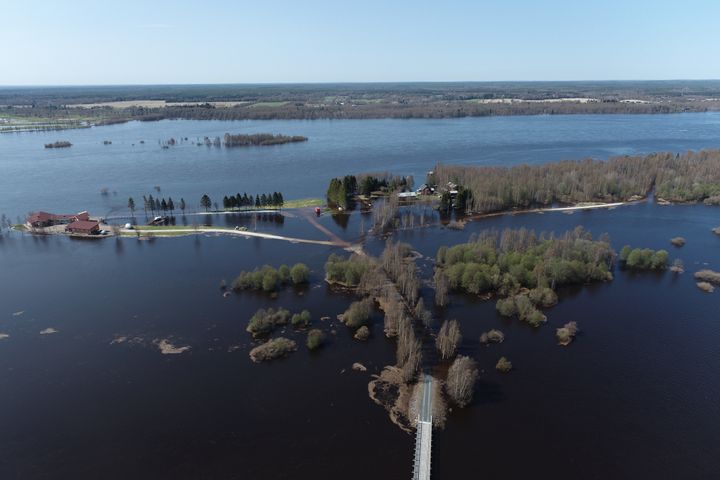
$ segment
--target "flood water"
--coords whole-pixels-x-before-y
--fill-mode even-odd
[[[385,366],[394,363],[394,342],[382,336],[382,314],[375,312],[369,342],[359,343],[335,318],[355,298],[329,290],[323,282],[323,264],[330,253],[343,253],[334,247],[206,235],[141,241],[129,238],[91,242],[7,233],[0,241],[0,333],[10,335],[0,341],[0,479],[111,478],[329,479],[408,478],[411,474],[414,437],[393,426],[384,410],[368,399],[367,382]],[[617,251],[624,245],[668,249],[671,258],[683,258],[686,274],[635,274],[617,269],[613,282],[560,290],[560,304],[546,311],[549,323],[537,329],[497,316],[493,302],[455,294],[448,309],[435,311],[435,329],[444,318],[458,318],[464,337],[460,352],[476,359],[482,371],[471,406],[450,413],[445,431],[434,432],[433,478],[658,478],[713,479],[720,467],[716,435],[720,428],[720,296],[697,290],[691,273],[705,267],[720,270],[720,238],[709,230],[720,225],[720,209],[702,206],[660,206],[646,203],[609,210],[505,216],[471,222],[461,232],[436,225],[395,234],[393,238],[411,243],[425,258],[418,261],[426,278],[437,247],[463,242],[484,228],[524,227],[560,233],[581,225],[595,235],[608,232]],[[228,124],[173,122],[127,125],[79,131],[0,136],[0,210],[17,215],[33,207],[17,207],[18,201],[71,208],[78,204],[110,207],[115,199],[98,195],[100,179],[84,194],[51,185],[41,174],[34,183],[18,173],[39,174],[30,160],[50,154],[67,166],[76,161],[90,173],[113,169],[119,198],[141,189],[142,170],[159,172],[161,186],[188,197],[212,184],[215,191],[234,179],[239,191],[253,191],[249,178],[262,172],[260,155],[272,164],[285,157],[308,167],[292,181],[278,176],[263,177],[280,188],[308,180],[310,194],[297,186],[297,197],[317,195],[330,175],[345,173],[359,153],[350,147],[342,151],[340,131],[349,145],[357,145],[353,131],[365,128],[382,132],[396,121],[360,122],[252,122],[257,129],[310,136],[306,145],[229,152],[188,145],[131,156],[78,154],[85,134],[88,149],[131,148],[115,138],[151,138],[183,130],[192,136],[222,133]],[[314,326],[328,332],[329,343],[318,352],[307,352],[304,332],[286,329],[301,347],[286,359],[254,365],[247,356],[253,342],[244,327],[256,309],[269,306],[311,310]],[[312,269],[309,287],[283,290],[276,299],[248,292],[223,298],[219,285],[245,269],[302,261]],[[587,142],[549,147],[556,153],[540,155],[540,147],[517,145],[517,154],[476,152],[481,162],[500,158],[539,161],[552,159],[672,148],[667,137],[654,147],[643,140],[596,139],[586,130]],[[467,120],[427,121],[449,132],[465,131],[466,151],[436,158],[441,146],[416,156],[411,151],[368,155],[368,169],[421,172],[438,159],[470,161],[481,127],[464,130]],[[712,124],[720,118],[710,114],[641,118],[650,137],[660,136],[660,125],[703,123],[676,142],[679,149],[712,146]],[[259,221],[257,230],[319,240],[324,235],[300,217]],[[360,213],[341,220],[324,214],[319,223],[346,239],[357,239],[363,229]],[[309,129],[323,130],[339,153],[303,155],[295,148],[315,148]],[[76,144],[68,151],[27,153],[18,145],[41,145],[47,137],[69,139]],[[574,319],[582,331],[569,348],[556,345],[554,329]],[[480,347],[479,334],[496,327],[507,335],[503,344]],[[190,162],[208,162],[206,174],[196,173],[196,186],[181,171]],[[162,355],[156,343],[163,339],[191,349],[181,354]],[[493,370],[499,356],[511,359],[515,370],[504,376]],[[235,160],[249,163],[246,178],[234,166],[219,176],[219,166]],[[622,116],[578,119],[581,131],[589,123],[622,122]],[[212,217],[212,223],[248,225],[246,218]],[[678,250],[668,242],[671,237],[684,236],[688,243]],[[367,251],[379,252],[383,239],[368,239]],[[523,134],[511,127],[505,133],[509,145]],[[410,136],[412,122],[397,122],[407,140]],[[525,119],[530,124],[557,121],[551,117]],[[352,371],[353,361],[365,364],[367,372]],[[393,143],[390,133],[381,133],[379,142]],[[575,117],[560,119],[569,132]],[[321,167],[334,157],[338,162],[328,171]],[[433,292],[426,286],[422,293],[429,304]],[[99,144],[105,136],[114,140],[110,147]],[[381,160],[404,157],[406,164]],[[173,157],[178,164],[177,171],[168,167]]]
[[[144,195],[184,198],[191,210],[198,209],[200,197],[205,193],[219,203],[224,195],[240,192],[257,193],[281,191],[287,199],[324,196],[329,178],[350,173],[389,171],[396,174],[413,175],[419,185],[436,163],[508,165],[593,157],[603,159],[616,155],[709,148],[720,146],[720,112],[665,115],[603,115],[525,116],[424,120],[204,121],[137,122],[78,130],[0,134],[0,211],[14,219],[32,210],[89,211],[98,215],[107,215],[116,209],[126,209],[129,196],[137,201]],[[255,133],[260,132],[307,136],[307,142],[267,147],[243,148],[211,148],[196,145],[206,136],[212,138],[229,133]],[[71,148],[44,149],[43,144],[65,139],[73,144]],[[172,138],[179,143],[164,150],[160,143]],[[107,189],[108,195],[101,195],[101,189]]]

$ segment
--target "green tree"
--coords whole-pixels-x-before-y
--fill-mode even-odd
[[[180,208],[184,216],[185,213],[186,205],[186,204],[183,197],[182,199],[181,197],[180,204]]]
[[[212,204],[210,197],[206,194],[204,194],[201,198],[200,205],[205,208],[206,212],[208,211]]]
[[[324,342],[326,338],[325,334],[322,330],[316,329],[311,329],[308,333],[306,344],[309,350],[314,350],[320,347]]]
[[[131,196],[128,200],[128,207],[131,212],[131,215],[134,217],[135,206],[135,202],[133,198]]]
[[[306,265],[301,263],[296,263],[290,271],[290,276],[292,280],[293,284],[298,284],[307,283],[309,278],[310,270]]]

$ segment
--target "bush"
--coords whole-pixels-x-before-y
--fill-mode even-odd
[[[575,336],[579,330],[576,322],[572,321],[565,324],[562,328],[558,328],[556,331],[556,336],[560,345],[566,346],[570,344]]]
[[[626,245],[622,250],[620,256],[621,265],[631,269],[640,270],[663,270],[667,268],[669,255],[666,250],[638,249],[640,248],[631,249],[631,247]]]
[[[269,265],[265,265],[252,271],[243,271],[236,277],[232,283],[232,289],[236,291],[245,290],[263,290],[267,292],[271,292],[275,291],[280,287],[288,284],[292,275],[291,270],[285,265],[281,265],[278,270]],[[298,278],[302,273],[302,267],[308,268],[301,264],[297,264],[302,266],[298,271]],[[293,283],[300,283],[296,282],[293,279]],[[305,281],[308,281],[306,276]]]
[[[697,282],[697,286],[702,290],[708,293],[713,293],[714,289],[713,285],[707,282]]]
[[[685,238],[681,237],[675,237],[670,240],[671,244],[677,247],[683,247],[686,242]]]
[[[289,282],[290,278],[290,269],[287,265],[283,264],[278,268],[278,272],[280,280],[284,284]]]
[[[357,287],[363,275],[372,266],[369,258],[357,255],[353,255],[348,258],[344,258],[335,254],[331,254],[325,264],[326,280],[331,283],[338,283],[348,287]]]
[[[456,351],[462,340],[462,336],[459,328],[459,324],[457,320],[447,320],[443,322],[436,339],[436,346],[441,355],[442,360],[451,358],[455,355]]]
[[[480,337],[480,344],[498,343],[502,343],[504,340],[504,335],[500,330],[493,329],[488,332],[483,332]]]
[[[269,341],[252,349],[249,354],[251,359],[256,362],[271,360],[281,357],[297,349],[297,346],[295,342],[289,339],[282,337],[277,337],[279,338],[269,340]]]
[[[720,272],[716,272],[708,269],[704,269],[699,271],[694,274],[694,277],[699,281],[717,285],[720,285]]]
[[[448,371],[446,386],[446,390],[451,399],[460,407],[464,407],[470,403],[472,399],[474,391],[474,387],[479,374],[475,361],[469,357],[463,356],[458,356],[453,362]]]
[[[324,342],[326,338],[326,334],[322,331],[318,329],[311,329],[308,333],[306,344],[308,349],[313,350],[319,348]]]
[[[498,361],[496,365],[496,369],[501,373],[505,373],[509,372],[512,368],[512,363],[505,357],[501,357]]]
[[[294,314],[291,319],[291,324],[294,326],[309,326],[311,319],[311,313],[307,310],[303,310],[302,312]]]
[[[271,292],[277,290],[280,280],[277,271],[273,270],[268,270],[263,277],[262,284],[263,290],[267,292]]]
[[[260,308],[251,318],[247,327],[246,330],[254,336],[267,334],[273,331],[277,325],[286,325],[290,317],[290,311],[281,308],[276,311],[272,308],[264,309]]]
[[[551,307],[557,304],[558,300],[558,296],[551,288],[545,287],[541,287],[533,289],[529,292],[529,297],[533,304],[538,305],[545,308]]]
[[[499,299],[496,304],[496,309],[500,315],[505,317],[509,317],[513,316],[517,314],[517,309],[513,298],[505,298],[503,299]]]
[[[362,327],[358,328],[354,336],[355,339],[359,340],[364,341],[368,339],[370,334],[369,330],[367,326],[360,326]]]
[[[437,253],[438,266],[446,274],[449,288],[475,294],[486,291],[495,292],[502,297],[514,295],[522,288],[535,289],[539,287],[549,287],[612,280],[611,270],[615,255],[607,239],[593,240],[590,234],[579,228],[565,233],[562,237],[537,237],[534,232],[524,229],[506,230],[501,234],[487,231],[471,242],[450,247],[440,247]],[[543,289],[535,294],[541,299],[546,291]]]
[[[306,265],[301,263],[296,263],[290,271],[290,275],[293,284],[297,285],[307,283],[309,279],[310,271]]]
[[[373,302],[369,297],[360,301],[356,301],[352,303],[343,315],[343,321],[348,327],[355,328],[367,324],[371,317]]]

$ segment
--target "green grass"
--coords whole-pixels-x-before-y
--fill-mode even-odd
[[[308,198],[304,199],[289,200],[284,202],[283,208],[296,208],[311,207],[322,206],[324,203],[322,199],[318,198]]]
[[[282,101],[273,101],[269,102],[257,102],[249,106],[253,108],[260,107],[280,107],[285,105],[289,103],[290,102]]]
[[[12,226],[13,231],[14,230],[21,231],[27,231],[27,226],[23,224],[16,224]]]

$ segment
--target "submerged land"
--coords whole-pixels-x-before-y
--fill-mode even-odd
[[[170,85],[162,86],[0,88],[0,132],[77,128],[126,122],[131,120],[150,121],[170,119],[223,120],[266,119],[454,118],[463,117],[553,114],[649,114],[720,111],[720,81],[617,81],[595,82],[499,82],[251,85]]]

